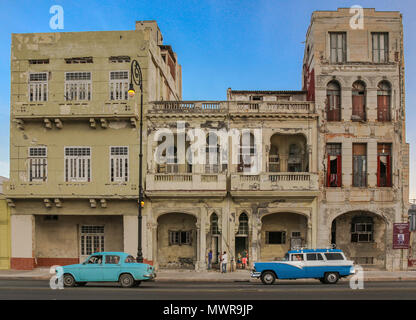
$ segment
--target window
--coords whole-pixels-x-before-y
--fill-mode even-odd
[[[382,81],[378,84],[377,97],[377,117],[378,121],[385,122],[390,121],[391,119],[390,113],[391,97],[391,87],[388,81]]]
[[[280,172],[280,165],[279,150],[277,146],[273,145],[272,144],[270,148],[269,159],[269,172]]]
[[[352,116],[351,120],[356,121],[366,121],[366,112],[365,108],[366,98],[366,86],[364,82],[360,81],[356,81],[353,85],[352,90]]]
[[[262,101],[263,100],[263,96],[251,96],[251,100],[254,101]]]
[[[28,169],[29,181],[46,181],[47,177],[47,147],[29,147]]]
[[[303,261],[304,259],[303,254],[292,254],[291,257],[291,261]]]
[[[66,63],[67,64],[71,64],[88,63],[93,63],[93,57],[75,57],[73,58],[66,58],[64,59]]]
[[[302,148],[297,144],[290,144],[289,148],[288,165],[288,172],[302,172],[302,156],[303,156],[302,152]]]
[[[217,173],[226,171],[227,167],[227,163],[221,163],[221,156],[223,156],[223,162],[226,162],[226,157],[227,155],[225,151],[221,154],[221,150],[220,146],[218,142],[218,136],[214,132],[210,132],[207,137],[206,142],[206,156],[205,173]]]
[[[330,57],[331,63],[341,63],[346,62],[346,33],[344,32],[331,32],[330,35]]]
[[[237,234],[242,235],[248,235],[249,231],[249,226],[248,222],[249,222],[247,214],[243,212],[243,213],[240,214],[239,219],[238,231]]]
[[[325,256],[328,261],[341,260],[345,260],[342,254],[340,253],[324,253]]]
[[[383,63],[388,62],[388,52],[389,54],[388,45],[388,33],[372,33],[372,46],[373,58],[373,62],[378,63]]]
[[[360,144],[356,143],[358,144],[353,144],[353,187],[367,187],[367,148],[366,144]]]
[[[129,159],[128,147],[110,147],[110,176],[111,182],[128,182],[129,164]]]
[[[323,259],[322,255],[319,253],[307,253],[306,255],[307,261],[322,261]]]
[[[106,255],[105,258],[105,264],[118,264],[120,261],[120,257],[116,255]]]
[[[266,244],[285,244],[286,242],[286,232],[284,231],[266,231]]]
[[[102,264],[102,255],[93,255],[95,256],[91,256],[87,262],[89,264]]]
[[[89,147],[65,147],[65,182],[91,182],[91,151]]]
[[[370,217],[363,216],[361,217],[355,217],[352,219],[351,226],[351,242],[373,242],[373,234],[374,226],[373,219]]]
[[[113,71],[111,72],[110,73],[109,88],[110,96],[110,100],[128,100],[129,78],[129,72],[127,71]]]
[[[88,225],[81,226],[81,230],[80,234],[81,238],[80,244],[81,248],[81,255],[88,255],[92,254],[96,252],[104,252],[104,226]]]
[[[29,94],[28,92],[29,101],[34,102],[48,101],[48,73],[46,72],[42,72],[40,73],[30,73],[29,76],[29,83],[28,88]]]
[[[391,166],[391,144],[383,143],[379,143],[377,146],[377,183],[378,187],[392,187],[391,171],[392,173]]]
[[[87,101],[91,100],[92,91],[91,72],[66,72],[65,75],[65,100],[70,101],[74,100],[77,101]]]
[[[129,63],[131,59],[129,56],[112,56],[110,57],[109,58],[109,62],[114,63],[121,63],[125,62]]]
[[[211,234],[214,235],[215,235],[219,234],[218,221],[218,217],[216,213],[213,213],[211,216]]]
[[[49,64],[49,59],[30,59],[29,62],[29,64]]]
[[[342,157],[341,152],[341,143],[329,143],[326,148],[327,150],[327,187],[341,187],[342,183],[342,168],[341,161]]]
[[[190,231],[169,231],[169,245],[190,245],[192,244],[191,235],[192,232]]]
[[[253,134],[247,131],[243,131],[240,141],[240,150],[239,158],[240,160],[238,166],[238,172],[242,172],[249,171],[251,167],[251,164],[253,160],[253,156],[255,155],[256,151],[255,143],[255,139]]]
[[[326,111],[327,113],[327,121],[340,121],[341,119],[341,114],[340,93],[340,87],[339,83],[335,81],[328,82],[327,89]]]

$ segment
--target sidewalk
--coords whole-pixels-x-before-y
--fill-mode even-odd
[[[250,270],[239,270],[223,274],[217,271],[208,271],[198,272],[190,270],[159,270],[157,273],[156,281],[204,281],[227,282],[258,282],[261,280],[255,279],[250,279]],[[364,281],[416,281],[416,270],[411,271],[400,271],[396,272],[382,271],[364,271]],[[15,279],[38,280],[49,280],[52,276],[49,272],[50,268],[38,268],[30,271],[14,270],[0,270],[0,279]],[[314,279],[300,279],[298,280],[291,280],[294,281],[317,281]],[[339,281],[349,281],[349,278],[343,278]]]

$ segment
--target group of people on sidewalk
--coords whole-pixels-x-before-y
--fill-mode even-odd
[[[227,273],[228,255],[226,251],[224,251],[223,254],[217,253],[218,260],[220,265],[220,272],[222,273]],[[248,255],[246,250],[244,250],[242,254],[239,253],[237,257],[236,267],[238,268],[245,269],[247,265],[247,263]],[[208,254],[208,270],[211,270],[212,268],[213,253],[211,249]]]

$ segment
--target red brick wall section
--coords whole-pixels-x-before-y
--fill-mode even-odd
[[[11,269],[20,270],[30,270],[34,269],[35,265],[35,259],[33,258],[13,258],[13,256],[10,260],[10,263]]]
[[[49,267],[54,265],[58,265],[63,266],[73,264],[78,264],[79,262],[79,258],[37,258],[36,261],[36,267]]]

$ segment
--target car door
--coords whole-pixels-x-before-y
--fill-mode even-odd
[[[311,278],[319,278],[323,277],[325,266],[325,262],[321,254],[322,253],[306,253],[305,269],[306,277]]]
[[[101,255],[93,255],[87,260],[86,260],[80,268],[80,280],[83,281],[89,282],[98,281],[103,281],[103,256]]]
[[[121,268],[121,258],[119,255],[111,254],[112,255],[107,254],[104,259],[105,263],[103,269],[103,281],[118,281],[118,276],[120,272]]]
[[[305,254],[301,253],[290,254],[290,261],[289,261],[285,263],[287,266],[281,270],[281,274],[277,276],[280,278],[292,279],[299,278],[304,278],[306,275],[304,268],[304,255]]]

